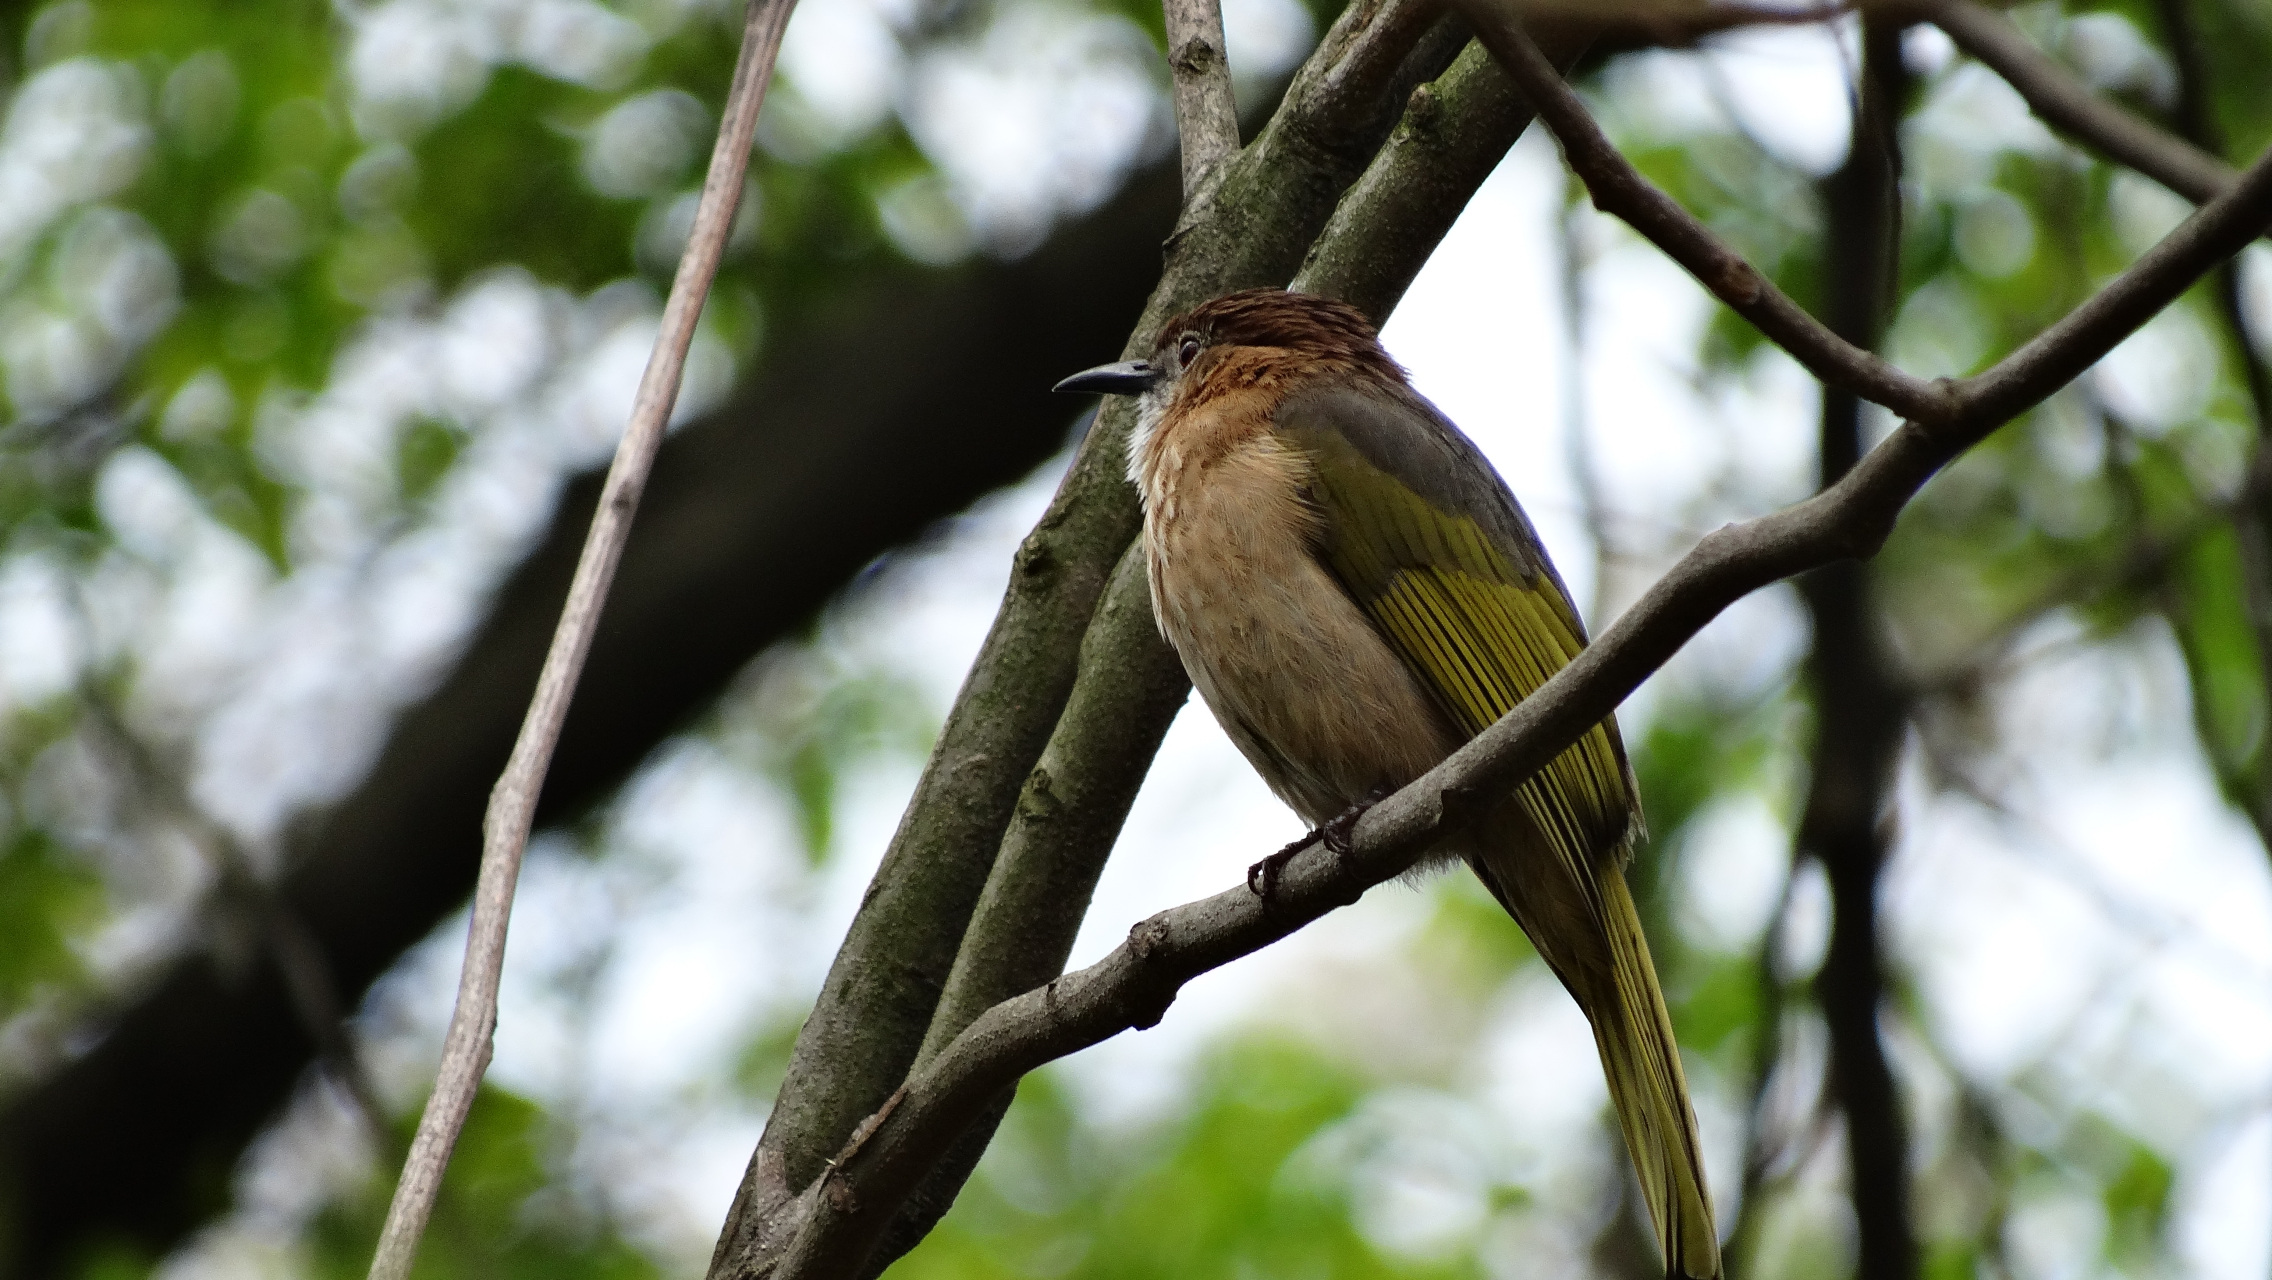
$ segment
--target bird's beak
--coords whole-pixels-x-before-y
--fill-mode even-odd
[[[1159,372],[1143,359],[1102,365],[1073,375],[1056,384],[1052,390],[1063,393],[1089,393],[1137,395],[1149,389],[1159,377]]]

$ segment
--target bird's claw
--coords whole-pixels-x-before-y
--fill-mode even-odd
[[[1319,831],[1314,830],[1249,866],[1247,877],[1247,887],[1251,893],[1267,902],[1274,897],[1278,880],[1285,866],[1293,856],[1321,837]]]
[[[1357,823],[1365,813],[1388,794],[1387,789],[1377,787],[1332,819],[1249,867],[1247,878],[1248,890],[1266,902],[1273,898],[1279,878],[1288,862],[1298,853],[1312,844],[1320,844],[1337,856],[1347,856],[1353,852],[1351,836]]]

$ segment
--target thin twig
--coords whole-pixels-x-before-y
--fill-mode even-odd
[[[2139,118],[2095,92],[2041,50],[2004,16],[1969,0],[1940,0],[1918,9],[1918,15],[1941,29],[1960,49],[2011,84],[2046,123],[2113,160],[2143,174],[2198,205],[2216,197],[2238,181],[2238,172],[2207,152]]]
[[[1194,206],[1209,194],[1221,165],[1239,149],[1239,128],[1227,58],[1223,22],[1218,0],[1162,0],[1173,93],[1173,104],[1181,148],[1181,169],[1186,207]]]
[[[794,0],[750,0],[739,57],[691,231],[665,306],[656,342],[606,481],[528,712],[484,819],[484,846],[460,984],[435,1087],[426,1104],[370,1269],[371,1280],[405,1280],[450,1158],[491,1055],[503,954],[515,884],[543,782],[639,500],[678,392],[687,352],[737,211],[759,112]]]
[[[876,1233],[936,1156],[988,1102],[1022,1074],[1127,1029],[1154,1026],[1189,979],[1266,946],[1405,870],[1428,848],[1519,784],[1599,721],[1725,608],[1752,591],[1822,564],[1876,553],[1903,507],[1938,469],[2068,381],[2272,223],[2272,153],[2265,156],[2230,193],[2197,212],[2084,305],[1986,373],[1941,389],[1948,409],[1934,424],[1909,421],[1889,435],[1837,484],[1790,508],[1709,534],[1592,645],[1512,711],[1433,770],[1369,811],[1357,824],[1347,853],[1311,846],[1290,860],[1267,904],[1241,886],[1141,921],[1124,944],[1098,963],[986,1011],[925,1069],[911,1075],[892,1113],[797,1197],[802,1221],[775,1276],[848,1278],[861,1272]]]
[[[1560,143],[1569,166],[1584,181],[1597,208],[1623,219],[1687,270],[1709,290],[1819,378],[1920,422],[1944,421],[1955,407],[1943,385],[1908,373],[1831,332],[1640,173],[1616,149],[1526,33],[1512,8],[1495,0],[1464,0],[1460,9],[1475,25],[1478,36],[1511,76]]]

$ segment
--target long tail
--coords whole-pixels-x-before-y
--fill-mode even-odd
[[[1597,992],[1588,1009],[1611,1094],[1665,1257],[1668,1277],[1714,1280],[1721,1274],[1721,1260],[1696,1123],[1669,1016],[1633,900],[1623,877],[1614,867],[1604,867],[1598,877],[1600,911],[1611,950],[1614,990]]]

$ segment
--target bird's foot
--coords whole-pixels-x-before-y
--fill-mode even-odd
[[[1285,866],[1296,854],[1321,838],[1321,830],[1313,830],[1289,843],[1276,852],[1251,865],[1247,874],[1247,886],[1250,892],[1267,903],[1274,897],[1278,880]]]
[[[1386,786],[1375,786],[1363,797],[1318,829],[1316,835],[1330,852],[1345,857],[1353,853],[1351,837],[1358,822],[1369,810],[1392,793]]]
[[[1288,862],[1299,852],[1313,844],[1320,844],[1337,856],[1347,856],[1353,851],[1350,838],[1357,823],[1366,812],[1389,794],[1388,788],[1377,787],[1332,819],[1249,867],[1247,878],[1248,890],[1267,902],[1274,897],[1278,880]]]

